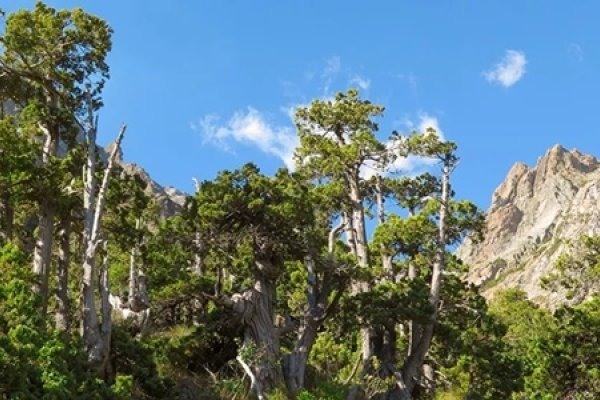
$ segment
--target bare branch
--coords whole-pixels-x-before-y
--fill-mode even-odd
[[[342,219],[337,226],[333,227],[329,233],[328,240],[328,252],[329,262],[333,262],[334,253],[335,247],[335,243],[341,233],[346,226],[346,222]]]
[[[255,390],[258,400],[267,400],[262,392],[262,388],[258,380],[248,364],[243,360],[241,356],[237,355],[236,359],[240,365],[241,365],[245,372],[250,378],[251,382],[251,388]]]
[[[362,352],[358,355],[357,360],[351,372],[351,373],[346,380],[345,379],[344,385],[348,385],[352,380],[356,374],[358,370],[362,360]]]
[[[113,169],[116,156],[119,150],[127,127],[126,125],[122,125],[111,153],[109,157],[108,162],[100,189],[98,193],[98,198],[96,204],[95,212],[91,235],[91,243],[93,246],[97,245],[99,230],[104,206],[106,199],[106,193],[108,186],[110,176]]]

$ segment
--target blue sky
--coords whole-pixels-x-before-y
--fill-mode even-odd
[[[487,209],[492,192],[516,160],[531,164],[555,143],[598,155],[600,139],[596,128],[600,71],[600,3],[593,1],[340,1],[182,1],[129,0],[116,1],[48,0],[49,5],[60,8],[79,6],[107,20],[115,31],[110,61],[112,77],[105,90],[105,107],[101,113],[101,143],[112,141],[122,121],[130,125],[124,144],[125,158],[146,168],[158,182],[192,192],[192,176],[209,180],[221,169],[232,169],[252,160],[268,173],[274,172],[287,156],[294,132],[288,111],[295,106],[351,87],[359,87],[363,96],[387,107],[380,125],[382,139],[395,129],[403,132],[426,123],[437,123],[445,137],[458,143],[461,162],[453,180],[459,197],[468,198]],[[1,7],[10,12],[21,7],[31,7],[34,1],[13,0]]]

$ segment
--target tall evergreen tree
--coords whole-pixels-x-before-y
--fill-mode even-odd
[[[108,74],[108,66],[104,60],[111,47],[111,37],[112,31],[104,21],[77,8],[72,10],[56,10],[38,1],[32,11],[21,10],[8,16],[0,42],[2,49],[0,56],[0,76],[5,84],[6,97],[10,98],[19,108],[28,110],[30,116],[39,130],[41,146],[39,157],[41,165],[50,171],[39,176],[51,176],[60,145],[72,143],[81,127],[79,122],[86,112],[89,99],[95,111],[101,104],[100,95]],[[34,290],[42,295],[42,313],[46,313],[48,298],[48,285],[56,208],[53,196],[44,195],[39,198],[38,232],[33,261],[33,270],[37,279]]]

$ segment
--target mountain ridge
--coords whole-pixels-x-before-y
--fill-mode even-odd
[[[119,150],[115,162],[129,175],[138,175],[146,184],[146,194],[157,201],[159,209],[160,218],[166,218],[177,214],[181,212],[183,208],[187,194],[172,186],[163,186],[154,180],[148,172],[142,167],[135,163],[129,163],[124,161],[122,150]],[[104,154],[100,155],[103,159],[107,159],[115,144],[116,143],[112,142],[102,149]]]
[[[558,144],[550,148],[531,168],[522,162],[515,163],[509,171],[505,179],[494,191],[486,219],[485,240],[477,245],[468,239],[457,249],[457,255],[471,267],[466,280],[481,287],[484,295],[490,299],[498,289],[522,288],[534,302],[552,308],[561,303],[568,301],[564,292],[549,292],[540,286],[541,279],[550,273],[559,255],[568,250],[569,241],[583,235],[600,235],[600,162],[596,157],[583,153],[576,149],[568,150]]]

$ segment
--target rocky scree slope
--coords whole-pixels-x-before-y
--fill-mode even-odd
[[[537,161],[534,168],[519,162],[512,167],[503,183],[494,192],[491,205],[487,213],[487,224],[484,242],[476,244],[467,239],[457,251],[457,255],[471,267],[466,279],[482,288],[484,296],[490,299],[497,290],[512,288],[521,288],[528,294],[529,298],[539,304],[553,308],[558,304],[566,301],[565,292],[550,292],[541,288],[540,280],[552,271],[556,260],[561,253],[569,250],[568,245],[569,240],[576,239],[581,235],[600,235],[600,162],[594,157],[575,150],[568,150],[557,144]]]

